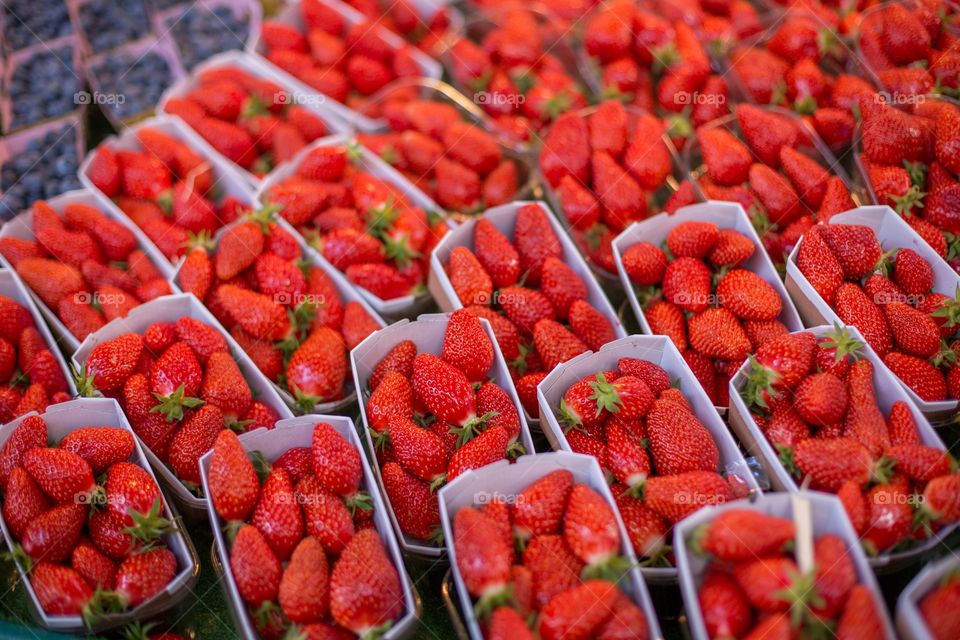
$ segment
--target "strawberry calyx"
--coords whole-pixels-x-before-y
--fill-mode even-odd
[[[390,445],[390,437],[387,430],[379,431],[371,429],[370,431],[370,435],[375,451],[382,452]]]
[[[358,491],[344,498],[344,501],[351,515],[355,514],[357,510],[366,511],[373,511],[373,504],[372,499],[369,493],[364,491]]]
[[[825,350],[833,350],[835,354],[835,363],[839,363],[848,357],[855,359],[859,358],[861,350],[864,346],[863,342],[854,338],[847,327],[834,322],[832,331],[826,334],[825,338],[818,345]]]
[[[669,137],[674,138],[686,138],[693,134],[693,126],[688,117],[682,114],[673,114],[667,118],[667,125],[666,132]]]
[[[161,191],[155,198],[155,202],[164,213],[167,216],[171,215],[173,209],[174,193],[172,188]]]
[[[902,216],[907,216],[913,213],[914,208],[920,209],[924,207],[923,198],[928,194],[923,191],[915,184],[902,194],[889,196],[893,202],[895,211]]]
[[[481,432],[483,427],[491,420],[500,414],[496,411],[490,411],[478,417],[476,416],[466,421],[463,425],[451,427],[449,431],[457,435],[457,449],[469,442]]]
[[[257,95],[251,93],[244,101],[241,108],[240,118],[246,120],[257,116],[266,115],[268,112],[267,103]]]
[[[304,413],[313,413],[316,405],[324,402],[323,398],[305,393],[298,388],[294,388],[293,390],[296,406]]]
[[[269,224],[276,221],[276,215],[283,209],[283,205],[268,202],[263,206],[247,213],[246,218],[249,221],[257,224],[263,233],[269,235]]]
[[[166,396],[155,392],[152,394],[159,403],[150,409],[150,413],[160,413],[164,415],[167,422],[175,422],[183,419],[184,413],[184,408],[198,408],[206,404],[202,399],[185,395],[185,387],[182,383],[172,394]]]
[[[791,584],[787,587],[772,594],[788,604],[792,625],[796,628],[800,628],[809,617],[811,609],[821,609],[824,605],[824,601],[821,595],[816,591],[816,572],[812,571],[806,574],[792,576]]]
[[[525,454],[526,452],[524,445],[518,441],[513,441],[508,447],[505,454],[506,458],[510,460],[513,460],[520,456]]]
[[[216,245],[214,240],[210,233],[206,230],[201,230],[200,232],[196,233],[188,231],[188,240],[182,244],[188,252],[196,249],[202,249],[206,251],[212,250]]]
[[[91,599],[83,608],[82,613],[82,617],[86,626],[90,628],[107,615],[124,611],[127,607],[128,602],[126,597],[115,591],[107,591],[98,587]]]
[[[369,629],[359,636],[360,640],[378,640],[386,634],[392,626],[393,622],[392,621],[388,621],[380,625]]]
[[[386,257],[396,263],[399,268],[405,268],[415,259],[422,257],[422,253],[412,248],[409,243],[408,234],[404,233],[395,238],[384,232],[382,239]]]
[[[596,416],[598,417],[605,410],[613,414],[618,413],[622,405],[622,401],[616,388],[612,383],[608,382],[604,374],[601,372],[596,374],[596,379],[588,384],[594,392],[589,399],[594,401],[597,407]]]
[[[268,173],[271,171],[274,165],[273,158],[273,154],[270,152],[265,152],[256,159],[251,166],[250,172],[256,175],[260,175]]]
[[[474,607],[474,613],[478,620],[487,620],[494,610],[501,606],[507,605],[513,602],[513,592],[512,585],[505,583],[497,583],[487,587],[479,598]]]
[[[949,346],[945,340],[941,339],[939,351],[931,359],[932,364],[938,368],[944,365],[954,366],[957,364],[958,360],[956,352]]]
[[[574,413],[564,399],[561,399],[559,409],[558,421],[564,426],[564,433],[569,433],[570,430],[575,429],[583,431],[582,426],[582,421],[577,414]]]
[[[447,474],[439,474],[430,481],[429,486],[431,493],[436,491],[446,483],[447,479]]]
[[[78,392],[81,397],[97,397],[101,394],[97,390],[94,384],[94,375],[88,373],[87,366],[85,362],[78,371],[72,364],[71,367],[71,374]]]
[[[740,391],[741,398],[745,401],[748,407],[759,407],[764,410],[769,408],[768,400],[773,398],[779,393],[776,387],[782,376],[779,372],[760,364],[752,354],[748,358],[748,369],[746,373],[746,383]]]
[[[944,299],[939,305],[930,315],[936,318],[944,318],[945,320],[942,326],[948,328],[960,326],[960,297],[960,286],[958,286],[953,297]]]
[[[241,520],[232,520],[224,524],[222,528],[223,533],[228,545],[231,545],[242,527],[244,526],[245,522]]]
[[[673,567],[673,565],[670,561],[669,557],[673,550],[672,545],[662,544],[653,553],[648,555],[637,564],[642,568]]]
[[[33,558],[25,552],[20,544],[14,544],[13,550],[0,553],[0,558],[12,561],[20,565],[27,574],[31,573],[34,566]]]
[[[652,69],[655,74],[660,74],[670,67],[681,61],[681,56],[675,43],[671,41],[659,47],[649,48],[648,49],[654,59]]]
[[[818,104],[816,100],[813,96],[808,95],[793,102],[793,111],[802,115],[811,115],[818,109]]]
[[[590,563],[581,571],[581,578],[584,580],[597,579],[606,580],[611,582],[618,583],[628,571],[634,567],[634,563],[630,561],[627,557],[615,554],[612,554],[599,560]]]
[[[153,548],[162,535],[175,532],[176,528],[172,521],[160,515],[162,504],[160,498],[157,498],[146,513],[142,514],[132,509],[128,510],[128,514],[133,521],[134,525],[124,528],[123,532],[131,536],[133,540],[132,546],[136,546],[139,553]]]
[[[143,624],[139,621],[135,621],[123,629],[123,636],[124,640],[149,640],[150,633],[157,625],[154,623]]]

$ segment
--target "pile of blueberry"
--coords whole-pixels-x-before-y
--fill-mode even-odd
[[[11,155],[9,160],[0,167],[0,189],[4,193],[0,198],[0,220],[7,220],[17,215],[38,199],[51,198],[61,193],[82,187],[77,176],[79,161],[77,154],[77,129],[75,123],[70,123],[31,140],[23,150]]]
[[[5,0],[1,3],[4,14],[4,35],[10,49],[15,51],[65,36],[73,32],[65,0]]]
[[[126,0],[119,2],[112,0],[90,0],[79,7],[79,16],[81,25],[94,53],[103,52],[147,35],[150,31],[150,19],[145,6],[141,0]]]
[[[51,118],[62,116],[77,109],[78,105],[77,94],[84,88],[80,70],[74,67],[73,48],[68,44],[53,50],[38,50],[35,54],[25,58],[14,68],[8,89],[12,113],[10,128],[20,128]]]
[[[183,4],[188,0],[152,0],[153,5],[157,11],[161,11],[172,8],[179,5]]]
[[[178,46],[181,61],[184,67],[188,69],[214,55],[225,51],[243,49],[249,34],[249,20],[236,15],[228,6],[222,5],[211,8],[196,4],[192,4],[182,11],[170,16],[167,20],[167,26],[172,28],[172,35]]]
[[[153,50],[143,55],[126,51],[107,56],[90,69],[102,97],[100,108],[109,111],[116,119],[125,120],[154,109],[163,92],[172,82],[172,72],[166,58]]]

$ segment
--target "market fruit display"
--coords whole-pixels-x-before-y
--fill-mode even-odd
[[[528,167],[514,156],[507,154],[494,135],[484,128],[485,122],[477,122],[465,114],[459,105],[444,97],[422,98],[417,96],[416,85],[401,85],[365,108],[365,115],[383,118],[390,128],[390,132],[359,134],[358,141],[407,177],[413,184],[446,209],[467,214],[476,213],[514,200],[528,175]]]
[[[612,506],[592,487],[575,481],[572,472],[560,468],[539,478],[513,496],[512,506],[499,499],[458,509],[452,521],[453,543],[459,575],[475,603],[474,610],[488,640],[558,639],[569,637],[626,637],[643,640],[651,636],[644,612],[621,587],[622,572],[631,564],[621,554],[620,532]],[[518,551],[514,539],[523,542]]]
[[[649,114],[626,108],[617,100],[607,100],[588,112],[567,112],[560,116],[547,133],[539,153],[539,169],[580,250],[601,273],[616,273],[610,245],[614,237],[632,222],[642,220],[663,210],[672,211],[698,200],[691,181],[681,178],[683,184],[669,184],[674,176],[674,152],[665,138],[667,126],[663,120]]]
[[[196,76],[196,86],[183,94],[171,98],[164,103],[163,110],[182,119],[224,157],[255,176],[262,177],[276,166],[293,158],[298,151],[314,140],[329,134],[329,125],[316,111],[291,99],[289,92],[273,81],[239,67],[224,65],[205,69]]]
[[[8,531],[17,544],[14,554],[27,574],[38,603],[49,616],[82,615],[88,625],[109,614],[136,608],[163,591],[183,567],[161,537],[178,529],[167,519],[162,492],[150,473],[131,460],[136,446],[133,435],[123,427],[89,426],[75,429],[53,446],[48,446],[47,426],[41,416],[28,416],[17,425],[0,451],[0,466],[4,488],[2,514]]]
[[[673,562],[667,542],[672,525],[704,506],[720,504],[742,496],[748,488],[736,475],[720,476],[721,456],[714,438],[663,368],[651,361],[625,357],[619,359],[615,370],[599,371],[581,378],[566,389],[556,410],[556,417],[571,451],[594,456],[607,474],[628,534],[636,552],[648,566],[669,565]]]
[[[491,11],[463,36],[455,38],[442,57],[453,83],[487,113],[505,138],[519,144],[526,144],[537,140],[544,127],[568,110],[575,110],[587,106],[586,91],[576,74],[570,70],[571,65],[569,45],[564,40],[565,31],[548,15],[538,11],[514,6],[504,6]]]
[[[364,150],[345,144],[315,145],[294,169],[293,174],[270,185],[262,195],[264,200],[279,208],[279,215],[299,231],[310,244],[334,267],[344,272],[348,280],[383,301],[421,293],[428,269],[428,260],[431,249],[447,229],[443,218],[412,204],[406,184],[373,173],[364,157]]]
[[[373,368],[364,408],[385,494],[401,531],[411,538],[429,543],[439,542],[439,508],[435,490],[465,472],[525,452],[520,437],[524,423],[509,393],[491,379],[496,363],[494,345],[477,316],[465,309],[451,313],[445,332],[440,354],[420,352],[412,341],[405,340],[394,345]]]
[[[834,310],[842,323],[856,327],[888,368],[923,401],[939,401],[960,398],[960,371],[956,370],[956,300],[949,295],[933,291],[934,272],[931,264],[913,249],[881,245],[873,229],[863,225],[829,224],[813,229],[805,235],[797,254],[797,266],[823,300]]]
[[[643,308],[644,315],[652,333],[670,337],[713,403],[722,407],[728,404],[727,382],[746,357],[772,338],[788,333],[788,328],[781,320],[785,303],[776,288],[761,276],[741,266],[757,251],[754,241],[734,228],[721,228],[712,222],[686,220],[669,230],[662,248],[646,240],[623,249],[621,262]]]
[[[79,202],[67,202],[59,206],[59,212],[45,200],[37,200],[31,209],[29,224],[22,220],[19,227],[32,233],[33,240],[11,236],[0,238],[0,253],[15,270],[20,278],[59,319],[76,341],[81,341],[111,320],[124,317],[139,304],[173,292],[165,275],[144,251],[136,235],[125,225],[96,206]]]
[[[340,103],[353,106],[397,78],[426,76],[422,54],[414,47],[404,43],[399,46],[386,35],[392,35],[375,20],[356,21],[331,4],[316,0],[299,3],[299,17],[305,29],[277,19],[264,21],[261,32],[263,55],[270,62],[311,88]]]
[[[291,448],[272,462],[262,479],[235,432],[222,429],[213,445],[207,478],[212,506],[228,531],[229,567],[244,607],[261,637],[282,637],[288,630],[310,637],[331,638],[363,636],[375,629],[386,631],[404,612],[404,591],[399,574],[373,524],[371,500],[362,484],[361,454],[348,440],[327,423],[318,421],[314,427],[310,448]]]
[[[802,636],[814,629],[831,628],[838,638],[885,638],[885,614],[878,606],[871,588],[859,579],[847,540],[834,533],[815,534],[812,542],[813,566],[801,571],[795,545],[797,533],[793,520],[746,508],[738,509],[730,508],[694,531],[693,553],[704,556],[709,562],[697,594],[704,624],[710,638],[730,637],[751,638]]]
[[[175,322],[159,322],[149,325],[142,334],[128,333],[98,343],[90,352],[78,373],[78,388],[82,395],[101,395],[117,399],[140,441],[173,472],[188,491],[200,492],[199,458],[211,448],[220,432],[226,429],[251,430],[260,427],[271,428],[279,418],[277,410],[265,402],[254,398],[251,388],[230,351],[226,340],[219,329],[190,317],[182,317]]]
[[[924,443],[909,405],[898,399],[887,412],[881,410],[877,400],[873,362],[860,356],[861,343],[842,327],[819,339],[811,332],[792,333],[766,343],[749,359],[740,393],[758,427],[779,455],[780,462],[797,482],[806,482],[811,489],[837,494],[868,555],[875,556],[919,544],[960,517],[953,488],[960,480],[951,457],[944,448]]]
[[[818,139],[816,133],[798,118],[778,109],[742,104],[735,106],[734,115],[699,128],[696,133],[696,144],[691,144],[688,157],[691,165],[700,165],[698,185],[707,199],[739,202],[751,217],[769,255],[775,264],[782,264],[801,236],[815,224],[828,221],[831,216],[856,207],[849,188],[836,166],[836,162]]]
[[[10,297],[0,295],[0,385],[0,419],[4,424],[17,417],[33,411],[43,413],[49,405],[67,401],[71,398],[71,390],[54,345],[48,344],[36,325],[29,309]]]
[[[223,230],[215,247],[196,247],[188,253],[178,271],[177,280],[181,288],[204,302],[247,354],[265,377],[288,393],[302,410],[311,412],[316,405],[342,399],[347,389],[347,353],[381,325],[357,299],[345,301],[334,279],[302,251],[299,238],[285,225],[278,223],[270,208],[249,213]]]

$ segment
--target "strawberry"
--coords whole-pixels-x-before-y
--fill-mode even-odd
[[[396,462],[387,462],[381,469],[385,490],[398,522],[401,531],[417,539],[429,540],[439,525],[439,510],[436,497],[427,484],[410,475]]]
[[[320,422],[314,428],[311,447],[313,464],[317,479],[327,490],[342,496],[348,496],[358,491],[361,478],[361,466],[358,452],[344,437],[328,424]]]
[[[333,554],[340,554],[355,532],[351,514],[341,497],[327,492],[313,476],[307,476],[296,486],[297,502],[303,507],[305,528],[308,535],[316,537],[327,551]]]
[[[647,423],[650,451],[653,461],[658,473],[669,475],[700,470],[706,471],[716,469],[719,458],[718,450],[710,434],[692,412],[670,401],[659,400],[654,402],[647,418]]]
[[[922,357],[931,357],[940,351],[940,330],[934,318],[902,302],[892,302],[882,307],[895,343],[898,348],[905,353]]]
[[[586,564],[585,575],[601,575],[613,570],[619,562],[617,555],[620,547],[620,538],[617,523],[612,509],[600,495],[586,485],[575,484],[570,493],[563,525],[564,538],[573,553]]]
[[[282,469],[273,469],[265,480],[250,521],[258,529],[278,560],[282,562],[287,560],[304,533],[304,524],[300,509],[297,504],[293,485],[287,472]],[[236,495],[231,496],[220,496],[221,503],[232,500],[236,502]]]
[[[665,299],[692,313],[700,313],[708,308],[711,296],[711,274],[709,268],[700,260],[690,257],[680,257],[669,263],[664,274],[662,286]]]
[[[892,445],[921,445],[915,421],[908,405],[902,401],[897,401],[891,406],[887,421],[887,427]]]
[[[24,455],[31,449],[43,448],[47,446],[47,428],[43,419],[38,416],[29,416],[22,421],[13,431],[0,450],[0,487],[5,486],[10,476],[14,470],[22,465]]]
[[[470,594],[479,599],[475,607],[478,616],[484,616],[501,604],[509,594],[507,587],[510,578],[513,550],[497,532],[496,524],[482,512],[472,507],[466,507],[459,510],[454,518],[454,549],[457,555],[457,567]]]
[[[465,248],[461,247],[456,247],[451,251],[448,270],[451,283],[461,303],[468,305],[474,304],[487,305],[492,301],[493,285],[491,278],[475,255]]]
[[[562,638],[587,638],[611,617],[618,591],[614,583],[603,580],[589,580],[580,585],[563,592],[554,597],[541,609],[537,629],[542,640],[558,640]]]
[[[752,272],[744,269],[736,269],[723,276],[717,286],[716,292],[721,304],[739,318],[746,320],[772,320],[780,316],[781,306],[781,301],[775,289],[768,283]]]
[[[392,450],[397,460],[407,471],[425,482],[432,483],[442,483],[447,466],[447,459],[444,447],[438,436],[431,431],[417,426],[412,420],[399,416],[392,416],[388,422],[388,431]]]
[[[540,281],[542,266],[547,257],[562,259],[562,247],[542,207],[536,204],[528,204],[519,208],[515,222],[514,233],[514,245],[520,257],[521,273],[526,273],[526,283],[531,286],[537,286]]]
[[[198,465],[199,458],[213,447],[218,435],[225,428],[222,413],[215,405],[204,405],[185,420],[170,440],[167,457],[167,462],[180,480],[191,486],[198,486],[200,481]]]
[[[836,632],[838,640],[849,640],[860,637],[882,637],[886,632],[882,614],[878,609],[871,591],[865,585],[859,584],[852,587],[839,620]]]
[[[734,567],[733,576],[743,591],[752,606],[764,612],[786,611],[789,606],[789,598],[792,591],[792,582],[798,573],[797,564],[791,559],[784,556],[774,556],[765,558],[752,559]]]
[[[947,398],[947,389],[946,382],[942,373],[928,361],[917,357],[897,352],[891,352],[884,357],[884,364],[905,384],[919,396],[922,400],[935,402]]]
[[[375,365],[369,380],[369,386],[371,390],[375,390],[388,372],[394,371],[399,373],[409,380],[413,372],[413,362],[417,353],[417,347],[412,341],[406,340],[398,343]]]
[[[2,507],[3,517],[10,531],[14,538],[20,540],[31,524],[35,520],[50,508],[49,500],[36,483],[23,468],[18,466],[12,470],[6,483],[5,498]]]
[[[728,574],[712,570],[704,579],[698,591],[698,597],[706,628],[710,637],[743,637],[750,626],[752,615],[750,605],[737,583]]]
[[[533,635],[520,613],[509,606],[500,606],[492,612],[486,636],[490,640],[535,640]]]
[[[730,495],[729,488],[725,480],[714,471],[693,471],[674,475],[655,476],[648,478],[644,491],[645,502],[650,508],[670,522],[675,523],[703,506],[725,503]]]
[[[322,547],[315,538],[307,537],[299,542],[294,550],[289,563],[283,572],[278,591],[279,604],[285,616],[295,624],[308,624],[321,621],[326,617],[328,608],[328,564]]]
[[[794,539],[796,533],[792,520],[767,515],[756,511],[741,509],[735,509],[723,512],[697,532],[701,550],[722,562],[741,562],[781,551],[784,545]]]
[[[80,456],[68,450],[47,448],[31,448],[23,453],[22,463],[24,468],[45,493],[57,502],[65,502],[71,500],[79,500],[84,495],[90,494],[96,487],[90,465]]]
[[[541,276],[541,291],[549,300],[553,306],[556,317],[562,319],[566,319],[571,304],[577,300],[586,300],[588,295],[586,285],[574,271],[562,261],[553,257],[549,257],[543,262]]]
[[[768,166],[754,162],[749,169],[749,182],[762,205],[768,219],[781,227],[786,226],[801,216],[804,212],[798,193],[786,178]]]
[[[642,286],[648,286],[658,284],[662,279],[667,266],[667,259],[662,249],[649,242],[640,242],[631,246],[623,253],[621,258],[625,271],[633,283]]]
[[[111,590],[115,589],[117,567],[114,562],[103,554],[90,542],[81,541],[73,550],[71,554],[71,565],[74,570],[81,575],[90,586],[96,589]]]
[[[46,614],[55,616],[60,615],[80,615],[86,610],[93,597],[93,591],[80,574],[70,568],[53,564],[49,562],[40,562],[33,570],[31,576],[31,586],[40,605]]]
[[[570,175],[564,175],[556,189],[556,196],[566,219],[570,224],[579,229],[588,229],[599,222],[601,213],[599,203],[593,193]]]
[[[561,363],[587,351],[588,347],[582,340],[552,319],[546,318],[537,322],[533,330],[537,352],[548,370],[552,369]]]
[[[74,266],[54,260],[45,258],[24,258],[17,263],[16,268],[17,273],[24,282],[48,307],[56,308],[60,300],[84,291],[85,285],[81,274]]]
[[[750,341],[736,317],[724,307],[708,309],[692,317],[689,322],[689,333],[690,345],[700,353],[709,357],[733,361],[742,361],[748,354],[751,348]]]
[[[852,283],[845,283],[838,288],[834,305],[835,311],[842,322],[856,326],[873,350],[883,358],[891,351],[893,338],[882,310],[863,291],[860,287]]]
[[[112,391],[121,387],[134,371],[143,351],[143,340],[138,334],[128,333],[99,344],[90,352],[82,372],[87,378],[82,387],[81,393],[85,395],[94,388],[104,392]]]
[[[588,348],[595,350],[616,339],[616,332],[607,317],[585,300],[580,298],[571,304],[568,319],[572,332],[586,344]]]
[[[428,408],[437,418],[454,425],[462,426],[476,417],[476,406],[475,395],[465,374],[433,354],[420,353],[414,360],[412,383],[416,396],[424,402]]]
[[[621,229],[627,226],[631,221],[645,217],[646,211],[644,192],[634,179],[608,154],[602,151],[592,153],[591,163],[593,179],[593,190],[602,206],[604,221],[616,229]]]
[[[372,629],[389,622],[400,616],[404,609],[404,598],[399,575],[376,532],[368,529],[357,533],[348,545],[333,568],[330,578],[330,608],[333,619],[340,625],[362,636]]]
[[[817,292],[821,295],[828,304],[833,304],[837,291],[843,282],[844,276],[843,268],[835,255],[820,233],[805,234],[797,256],[797,266]]]
[[[245,520],[255,508],[259,491],[259,481],[253,466],[241,446],[235,433],[229,430],[221,430],[215,437],[208,478],[212,502],[219,515],[226,520]],[[189,424],[198,419],[194,417],[184,427],[185,431]]]
[[[953,522],[960,519],[960,506],[957,499],[957,490],[960,485],[960,475],[954,473],[947,475],[940,476],[931,480],[924,489],[921,511],[923,516],[934,522],[939,523]]]
[[[722,128],[703,128],[697,131],[697,138],[708,176],[718,184],[727,186],[743,183],[747,180],[753,158],[749,149],[738,139]]]
[[[495,426],[490,426],[479,435],[468,442],[454,452],[450,459],[446,474],[447,480],[451,481],[464,472],[471,469],[477,469],[502,459],[506,458],[509,437],[503,428]]]
[[[573,485],[573,478],[569,471],[561,470],[549,473],[529,485],[517,495],[514,501],[513,520],[516,535],[525,540],[547,534],[558,533],[560,529],[568,497]]]
[[[226,351],[219,351],[212,354],[207,362],[200,394],[200,398],[205,402],[214,404],[221,409],[225,419],[229,421],[235,421],[245,414],[249,407],[252,399],[250,389],[239,368],[231,355]]]
[[[719,228],[714,224],[709,222],[693,221],[687,221],[679,224],[668,232],[666,239],[666,246],[675,258],[686,257],[702,259],[711,251],[719,239]]]
[[[842,437],[833,439],[810,439],[802,441],[794,448],[793,459],[798,475],[807,476],[811,479],[811,486],[834,492],[847,480],[852,480],[862,487],[877,474],[873,458],[867,448],[852,438]]]
[[[115,595],[119,598],[118,606],[125,608],[133,608],[147,601],[166,587],[175,576],[177,568],[177,559],[168,548],[158,548],[132,555],[121,564],[117,570]]]
[[[33,519],[27,526],[20,541],[23,551],[34,561],[60,562],[69,557],[82,532],[86,517],[87,507],[83,504],[71,501],[56,505]]]
[[[478,318],[467,310],[462,309],[451,313],[445,332],[440,355],[443,360],[463,372],[471,382],[483,380],[493,364],[493,345]]]
[[[290,321],[283,307],[278,304],[270,297],[229,284],[223,284],[216,291],[217,300],[236,322],[248,333],[256,338],[276,340],[281,340],[288,336],[290,329]]]
[[[679,350],[684,351],[687,347],[686,319],[684,315],[684,311],[681,307],[666,301],[656,301],[645,310],[645,315],[653,335],[665,335],[670,338]]]
[[[247,604],[256,607],[265,602],[276,600],[282,575],[281,566],[257,528],[251,525],[242,525],[237,533],[230,551],[230,567],[240,595]]]
[[[187,344],[193,351],[201,363],[206,365],[213,354],[218,352],[227,353],[229,349],[225,338],[217,329],[191,317],[181,317],[176,321],[175,326],[177,339]]]
[[[586,184],[590,175],[589,134],[587,124],[583,118],[569,111],[556,119],[545,139],[539,162],[542,173],[552,187],[556,187],[565,175],[570,175]]]

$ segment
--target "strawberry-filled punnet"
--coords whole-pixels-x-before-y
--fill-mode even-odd
[[[452,82],[461,92],[487,113],[504,138],[520,146],[530,145],[536,141],[546,126],[564,112],[586,107],[588,90],[580,76],[573,51],[569,43],[571,25],[562,25],[554,16],[540,8],[506,6],[473,16],[465,26],[464,33],[451,41],[443,56],[443,60]]]
[[[265,22],[251,50],[266,59],[279,75],[293,84],[297,91],[305,95],[321,94],[324,107],[334,112],[343,120],[363,130],[369,130],[373,122],[353,110],[363,101],[397,78],[416,77],[440,78],[443,69],[439,63],[394,33],[355,9],[335,0],[306,0],[283,8]]]
[[[487,210],[479,219],[467,221],[448,233],[437,246],[431,259],[430,290],[442,310],[466,308],[472,313],[489,321],[517,386],[528,420],[535,420],[538,414],[535,392],[537,382],[558,364],[588,349],[597,349],[603,344],[626,334],[612,306],[585,262],[557,221],[542,203],[520,201]]]
[[[75,634],[98,633],[162,614],[189,594],[199,574],[199,561],[191,542],[168,505],[120,406],[111,399],[85,399],[50,407],[44,414],[31,413],[0,428],[0,470],[5,487],[0,524],[8,548],[13,554],[27,591],[28,607],[37,624],[52,631]]]
[[[183,291],[195,295],[217,318],[252,360],[263,375],[272,382],[288,405],[301,414],[342,409],[355,401],[355,395],[348,369],[348,352],[385,323],[343,275],[309,249],[301,236],[270,207],[250,213],[220,231],[211,246],[192,248],[180,264],[173,279]]]
[[[534,451],[527,424],[507,366],[489,323],[462,309],[449,314],[422,315],[414,322],[402,320],[374,333],[350,353],[367,448],[376,461],[374,469],[396,534],[404,550],[421,557],[438,557],[442,554],[436,489],[469,470]]]
[[[674,344],[665,336],[631,336],[605,345],[596,352],[580,355],[554,370],[537,387],[542,428],[554,449],[592,455],[614,481],[612,491],[617,497],[617,505],[637,555],[642,561],[641,572],[647,580],[668,584],[675,583],[677,575],[667,537],[675,523],[702,508],[761,492],[755,478],[731,434]]]
[[[289,160],[303,147],[319,138],[342,132],[347,128],[343,119],[326,106],[326,100],[314,91],[304,91],[285,79],[262,60],[252,55],[236,52],[228,52],[214,57],[197,67],[191,76],[171,86],[164,94],[157,110],[180,118],[196,135],[197,143],[201,148],[213,150],[228,162],[255,188],[266,174],[279,165]]]
[[[534,175],[525,160],[499,132],[481,108],[451,86],[428,78],[400,79],[380,91],[362,106],[361,112],[382,121],[388,131],[373,133],[358,133],[358,141],[400,172],[412,183],[443,207],[452,212],[469,215],[528,196],[533,187]]]
[[[738,202],[748,214],[774,264],[781,265],[804,233],[817,223],[829,220],[832,215],[857,206],[846,173],[815,131],[796,114],[779,107],[742,103],[733,108],[734,112],[697,129],[694,140],[684,149],[683,159],[706,199]]]
[[[945,640],[960,633],[960,617],[954,604],[960,589],[958,578],[960,566],[956,558],[951,555],[929,564],[913,578],[903,590],[898,598],[896,612],[897,629],[901,634],[921,640]]]
[[[229,429],[241,432],[261,426],[271,428],[277,420],[293,416],[277,391],[239,345],[197,298],[188,293],[161,297],[132,311],[126,318],[113,321],[91,335],[79,346],[72,359],[81,395],[113,397],[120,402],[153,467],[185,517],[194,522],[204,517],[206,498],[202,495],[197,460],[209,450],[220,431]]]
[[[492,640],[529,640],[536,636],[544,640],[568,637],[573,633],[595,634],[599,637],[627,637],[641,640],[660,637],[659,626],[626,529],[614,506],[614,497],[596,461],[587,456],[561,452],[522,457],[514,465],[503,461],[468,472],[440,490],[440,506],[445,538],[460,606],[471,637]],[[534,632],[524,622],[535,617]]]
[[[65,193],[48,200],[37,200],[31,208],[5,224],[0,231],[0,262],[13,270],[28,288],[56,334],[72,351],[88,335],[113,319],[123,317],[139,304],[174,292],[167,278],[170,273],[169,263],[121,212],[93,192],[84,189]]]
[[[642,220],[661,211],[671,212],[704,199],[692,180],[667,133],[667,125],[664,120],[609,98],[596,106],[564,113],[550,126],[538,150],[539,177],[549,201],[598,276],[613,280],[616,272],[611,247],[612,239],[632,222]]]
[[[870,638],[892,640],[896,637],[877,582],[838,499],[821,493],[804,491],[796,495],[766,494],[756,501],[737,501],[699,512],[678,525],[672,538],[680,572],[680,586],[686,608],[691,636],[696,640],[724,637],[789,637],[821,628],[827,623],[838,638]],[[801,518],[809,522],[809,530],[801,525]]]
[[[791,299],[749,219],[738,203],[711,201],[682,208],[673,214],[661,214],[628,227],[613,242],[614,259],[628,300],[643,330],[651,334],[669,336],[684,357],[699,382],[718,409],[725,410],[728,404],[727,381],[746,356],[772,337],[801,329],[803,325]]]
[[[87,155],[79,173],[82,183],[100,198],[102,205],[132,226],[146,252],[158,263],[175,262],[191,247],[207,240],[222,226],[235,219],[239,211],[250,204],[253,190],[244,180],[241,174],[215,150],[207,145],[177,118],[162,115],[143,122],[107,139]]]
[[[875,571],[888,572],[906,566],[934,547],[955,528],[960,516],[958,504],[960,478],[943,442],[875,352],[854,327],[820,326],[782,337],[761,347],[730,381],[730,425],[747,450],[759,458],[774,488],[794,492],[802,486],[838,495]]]
[[[38,309],[34,299],[12,270],[2,269],[0,273],[0,315],[4,319],[0,324],[0,347],[4,385],[0,394],[0,423],[5,423],[30,412],[43,412],[47,406],[67,401],[77,393],[71,377],[69,369],[58,347],[57,342],[44,321],[43,312]]]
[[[791,292],[806,323],[812,325],[838,322],[856,327],[890,370],[897,376],[916,406],[935,424],[949,421],[960,397],[960,370],[957,366],[957,297],[960,292],[960,277],[924,241],[909,224],[888,207],[865,207],[834,217],[831,222],[808,233],[789,257],[786,286]]]
[[[305,148],[293,161],[273,172],[264,182],[257,194],[257,202],[277,209],[278,214],[301,234],[317,257],[342,272],[349,281],[360,290],[374,309],[384,317],[409,317],[430,304],[425,285],[431,251],[449,227],[442,209],[393,168],[347,135],[319,140]]]
[[[280,421],[274,431],[261,429],[239,436],[225,430],[200,462],[202,481],[211,499],[208,509],[216,552],[223,567],[227,595],[237,631],[244,637],[278,637],[296,625],[301,633],[385,638],[389,640],[407,636],[416,623],[417,607],[409,577],[404,570],[402,557],[352,420],[341,416],[311,415]]]

